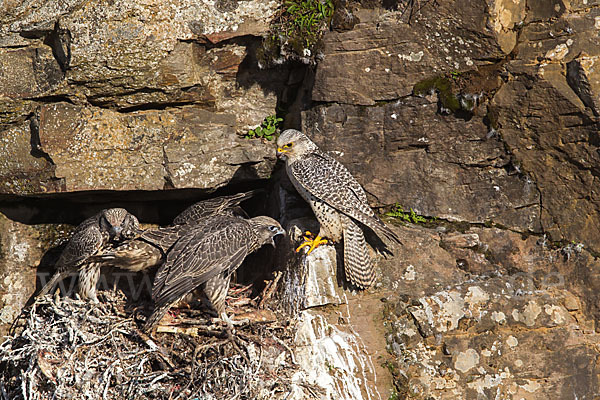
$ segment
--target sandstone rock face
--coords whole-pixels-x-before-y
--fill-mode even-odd
[[[126,190],[134,188],[140,190],[157,190],[165,187],[215,189],[227,184],[232,179],[255,179],[267,177],[274,163],[273,149],[265,143],[244,139],[235,134],[236,118],[230,114],[215,113],[192,107],[176,109],[172,111],[148,111],[123,114],[108,110],[85,108],[62,103],[41,107],[39,125],[40,149],[52,159],[55,165],[55,176],[63,181],[63,190]]]
[[[323,46],[323,60],[317,69],[313,91],[313,99],[317,101],[347,103],[362,105],[373,105],[376,101],[397,99],[411,93],[414,85],[424,78],[453,70],[462,70],[486,63],[486,60],[501,58],[512,50],[516,42],[515,24],[524,18],[525,3],[499,0],[490,2],[438,1],[435,7],[424,6],[409,25],[402,18],[411,12],[382,13],[380,9],[362,10],[356,13],[361,22],[348,32],[332,32],[325,36]]]
[[[29,226],[13,221],[0,214],[0,257],[2,261],[0,268],[0,335],[6,335],[12,323],[21,313],[22,309],[34,292],[36,287],[36,270],[39,265],[51,260],[53,254],[46,252],[51,248],[59,245],[70,230],[67,226],[43,225]],[[47,260],[42,261],[45,255]]]
[[[469,121],[436,114],[437,105],[425,99],[409,98],[377,107],[368,108],[346,105],[319,106],[304,114],[303,128],[324,150],[342,152],[333,156],[346,165],[364,186],[376,207],[397,203],[411,207],[419,213],[451,220],[464,220],[481,223],[492,220],[518,230],[540,232],[540,203],[539,194],[533,181],[527,177],[509,172],[511,158],[498,138],[487,138],[487,128],[480,119],[474,118]]]
[[[148,190],[168,188],[195,187],[214,190],[228,183],[269,177],[274,161],[272,147],[260,141],[245,141],[237,137],[275,112],[277,97],[283,87],[287,72],[261,72],[255,63],[251,37],[265,33],[277,6],[277,2],[258,2],[224,3],[212,10],[208,5],[192,2],[118,2],[103,4],[72,1],[59,5],[47,2],[31,8],[25,4],[5,11],[0,32],[0,57],[3,67],[0,73],[0,114],[3,137],[19,137],[0,150],[1,159],[10,160],[14,146],[18,146],[18,158],[2,166],[2,192],[9,194],[32,194],[46,192],[90,190]],[[29,151],[25,139],[31,143]]]
[[[286,65],[260,71],[254,54],[281,4],[275,1],[136,1],[90,2],[71,0],[0,4],[0,218],[0,334],[4,334],[34,290],[36,266],[48,271],[57,255],[57,238],[68,236],[59,225],[25,225],[40,222],[75,222],[105,206],[126,206],[150,220],[173,212],[196,195],[266,187],[268,200],[244,203],[249,214],[271,214],[288,229],[288,239],[275,250],[280,279],[278,297],[296,331],[294,391],[281,395],[288,398],[531,399],[594,398],[598,385],[598,322],[600,318],[600,204],[598,180],[600,173],[600,46],[600,1],[587,0],[364,2],[337,2],[331,31],[325,33],[314,68]],[[276,164],[274,143],[241,136],[276,112],[291,128],[301,128],[322,148],[344,163],[366,190],[371,205],[384,213],[395,203],[429,219],[423,224],[408,224],[400,218],[383,217],[403,240],[387,258],[378,257],[376,285],[365,292],[350,292],[338,278],[339,246],[322,246],[309,256],[293,252],[304,230],[316,231],[318,224]]]
[[[372,195],[373,205],[382,206],[397,202],[427,215],[472,222],[493,221],[516,230],[548,233],[553,241],[580,241],[597,253],[600,248],[598,185],[598,101],[600,97],[597,58],[598,6],[591,4],[558,2],[531,2],[525,9],[525,2],[498,1],[463,8],[460,3],[439,2],[434,6],[426,6],[407,24],[407,10],[385,12],[375,9],[355,11],[361,22],[349,31],[328,33],[324,38],[323,59],[317,69],[311,98],[327,104],[312,107],[303,113],[303,129],[326,149],[344,152],[339,158],[349,166]],[[488,76],[486,85],[475,85],[470,71],[474,69]],[[411,93],[425,95],[425,100],[416,99]],[[470,35],[478,35],[474,47]],[[447,105],[454,102],[459,111]]]

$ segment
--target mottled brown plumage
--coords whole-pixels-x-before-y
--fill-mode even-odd
[[[255,190],[246,192],[199,201],[186,209],[175,218],[171,226],[157,228],[145,231],[135,238],[122,244],[115,248],[108,250],[94,258],[104,266],[108,266],[136,272],[162,265],[173,244],[179,240],[192,227],[206,222],[216,215],[235,217],[242,217],[247,215],[238,205],[261,191]],[[201,286],[214,308],[221,314],[224,310],[225,298],[230,277],[214,277]],[[98,275],[90,275],[90,279],[98,279]],[[223,291],[222,286],[227,286]]]
[[[153,286],[152,294],[155,309],[144,326],[144,330],[151,330],[160,320],[171,305],[196,288],[205,283],[214,288],[213,306],[219,307],[219,301],[225,297],[216,292],[226,293],[229,285],[229,277],[241,264],[247,255],[255,251],[266,243],[274,244],[273,237],[284,233],[279,223],[271,218],[263,216],[247,219],[226,215],[215,215],[189,227],[168,252],[166,261],[158,270]],[[220,316],[227,321],[223,309]]]
[[[368,204],[366,195],[362,187],[344,166],[328,154],[321,151],[307,136],[296,130],[289,129],[283,132],[278,139],[278,156],[285,159],[288,177],[301,196],[309,203],[320,223],[320,232],[314,240],[307,241],[300,248],[310,244],[309,252],[323,242],[322,238],[325,237],[337,242],[343,239],[344,245],[344,269],[347,280],[357,287],[363,289],[368,287],[373,283],[374,277],[373,263],[363,234],[362,225],[367,226],[380,235],[399,243],[397,235],[386,226],[375,214]]]
[[[83,274],[80,278],[79,287],[79,293],[82,298],[88,298],[97,302],[95,287],[100,266],[93,257],[102,253],[110,244],[119,242],[135,236],[138,232],[139,226],[137,218],[122,208],[112,208],[104,210],[82,222],[76,229],[60,256],[56,264],[57,270],[50,280],[42,289],[38,295],[42,296],[50,292],[57,283],[72,273],[78,271]]]

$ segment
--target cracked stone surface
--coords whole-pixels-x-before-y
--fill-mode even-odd
[[[260,71],[255,57],[280,2],[190,0],[89,2],[72,0],[0,4],[0,206],[5,214],[0,215],[0,335],[34,291],[36,266],[49,270],[69,229],[43,222],[73,222],[106,205],[125,205],[151,219],[173,211],[200,193],[267,186],[266,204],[244,203],[251,214],[268,213],[279,219],[292,238],[276,249],[277,267],[283,273],[278,294],[297,329],[298,386],[290,398],[308,398],[305,382],[322,388],[321,398],[471,399],[476,398],[536,399],[595,398],[599,382],[600,260],[599,136],[600,94],[600,0],[511,0],[411,2],[337,2],[336,20],[323,39],[314,69],[290,64]],[[376,286],[364,292],[350,293],[337,278],[339,256],[334,246],[323,246],[308,257],[293,252],[302,231],[319,229],[310,211],[275,165],[275,148],[272,142],[242,139],[242,135],[274,113],[284,114],[286,127],[301,128],[323,148],[344,163],[365,188],[371,205],[386,212],[392,203],[438,220],[423,227],[384,217],[403,240],[392,256],[378,258]],[[402,10],[403,3],[424,5],[420,10]]]
[[[17,195],[86,190],[160,190],[164,188],[198,187],[214,191],[225,184],[261,179],[270,175],[274,160],[271,146],[258,140],[251,143],[237,138],[273,114],[289,72],[288,68],[271,71],[259,71],[254,51],[278,6],[277,2],[240,2],[227,7],[208,1],[198,3],[185,1],[167,2],[114,2],[105,4],[76,1],[3,6],[0,29],[0,132],[5,142],[17,135],[20,141],[5,144],[0,150],[0,193]],[[16,160],[11,159],[16,146],[18,150]],[[181,139],[186,145],[177,145]]]
[[[147,111],[125,114],[103,109],[75,106],[64,103],[59,103],[41,107],[39,125],[40,147],[53,161],[55,168],[55,177],[63,182],[63,190],[71,191],[99,189],[114,190],[158,190],[170,185],[175,188],[188,188],[216,189],[227,184],[232,180],[248,180],[267,178],[275,161],[272,146],[259,140],[246,140],[235,134],[235,116],[231,114],[216,113],[190,107],[164,111]]]
[[[304,113],[303,128],[324,150],[342,152],[334,155],[349,168],[370,195],[374,206],[381,206],[399,203],[406,208],[412,207],[417,213],[452,220],[461,220],[481,223],[492,220],[518,230],[540,232],[540,198],[534,182],[525,176],[510,172],[511,158],[498,138],[487,138],[488,129],[479,117],[468,121],[436,114],[437,106],[435,102],[419,98],[408,98],[377,107],[367,108],[351,105],[318,106]]]

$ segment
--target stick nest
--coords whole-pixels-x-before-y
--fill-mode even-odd
[[[167,326],[168,333],[156,333],[152,339],[140,331],[131,311],[125,311],[127,300],[121,292],[104,292],[105,301],[99,305],[76,299],[46,296],[38,300],[24,312],[15,332],[0,345],[0,399],[128,399],[139,398],[162,399],[239,399],[284,398],[294,390],[291,380],[294,370],[294,356],[290,347],[292,343],[290,329],[274,320],[270,322],[250,322],[236,329],[233,335],[226,334],[223,325],[196,318],[191,310],[180,312],[182,324]]]

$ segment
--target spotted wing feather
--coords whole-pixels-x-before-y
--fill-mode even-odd
[[[167,257],[167,261],[159,270],[153,286],[153,298],[156,304],[166,303],[178,298],[192,290],[208,280],[221,273],[228,274],[237,268],[252,249],[252,240],[254,240],[250,225],[244,220],[237,218],[224,216],[217,224],[205,225],[189,231],[174,244]]]
[[[104,237],[100,231],[99,227],[91,225],[86,227],[85,229],[78,229],[71,238],[61,254],[57,263],[57,268],[60,270],[64,270],[71,269],[79,265],[91,256],[95,254],[104,244]]]
[[[235,207],[244,201],[256,195],[261,190],[254,190],[246,192],[240,193],[228,196],[223,196],[205,200],[196,203],[186,209],[182,212],[173,220],[173,224],[178,225],[196,223],[203,219],[214,215],[221,214],[233,215]]]
[[[340,212],[354,219],[386,237],[399,243],[397,235],[386,226],[374,213],[366,201],[366,195],[358,182],[343,165],[331,157],[321,152],[317,152],[309,154],[293,163],[289,168],[297,181],[314,196]]]

